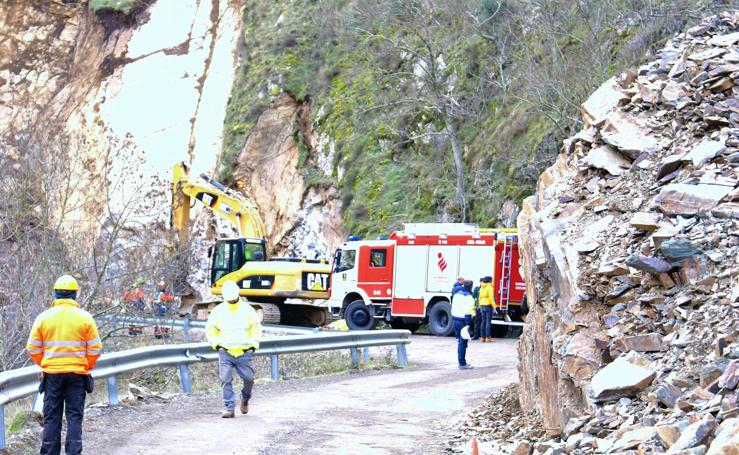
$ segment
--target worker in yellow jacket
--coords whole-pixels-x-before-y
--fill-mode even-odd
[[[495,303],[494,296],[495,292],[492,283],[492,277],[488,276],[483,278],[483,281],[479,293],[479,307],[481,315],[481,342],[492,342],[491,331],[492,333],[491,323],[493,310]]]
[[[43,413],[44,417],[43,438],[40,453],[58,455],[61,450],[62,415],[66,410],[67,430],[65,445],[66,454],[80,454],[82,450],[82,423],[86,393],[92,392],[93,381],[88,372],[93,369],[102,351],[102,346],[97,327],[92,316],[80,307],[76,300],[79,289],[77,281],[68,274],[57,279],[54,285],[54,298],[51,308],[40,314],[33,324],[26,348],[33,361],[41,367],[39,391],[44,393]]]
[[[206,326],[206,335],[209,342],[219,355],[219,372],[225,409],[220,417],[227,418],[234,418],[235,401],[232,383],[234,369],[244,383],[241,393],[240,412],[245,415],[248,411],[248,406],[254,381],[253,354],[259,347],[259,341],[262,335],[262,328],[255,311],[248,303],[240,301],[239,287],[234,281],[227,281],[222,288],[222,293],[224,301],[214,308],[208,318]]]

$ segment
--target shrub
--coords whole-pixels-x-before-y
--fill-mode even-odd
[[[91,10],[96,12],[102,10],[112,10],[121,12],[128,15],[140,2],[140,0],[89,0],[89,7]]]

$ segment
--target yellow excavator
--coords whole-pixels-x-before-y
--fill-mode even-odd
[[[177,163],[173,168],[173,195],[171,220],[173,228],[179,232],[181,242],[186,240],[189,233],[191,203],[197,200],[219,217],[227,221],[238,230],[239,238],[220,239],[209,249],[211,294],[220,295],[223,282],[234,280],[240,287],[240,295],[246,298],[262,314],[264,323],[310,326],[316,327],[326,324],[328,316],[325,308],[306,303],[286,303],[287,299],[327,300],[328,296],[331,267],[326,261],[297,258],[267,258],[266,230],[258,210],[246,197],[204,174],[196,179],[190,178],[188,167],[183,163]],[[210,309],[220,302],[195,303],[195,310]]]

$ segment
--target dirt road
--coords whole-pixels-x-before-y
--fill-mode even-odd
[[[137,407],[132,417],[130,410],[112,410],[92,419],[86,438],[85,452],[112,454],[353,454],[436,454],[442,452],[445,429],[461,418],[482,398],[498,387],[516,381],[516,340],[499,339],[490,344],[473,343],[468,351],[468,361],[476,367],[472,370],[461,371],[456,368],[456,343],[454,339],[419,335],[414,337],[408,351],[411,367],[401,370],[390,370],[256,385],[248,415],[229,420],[220,418],[221,402],[217,394],[205,394],[182,398],[173,403]]]

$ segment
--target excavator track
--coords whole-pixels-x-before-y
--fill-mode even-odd
[[[262,320],[262,324],[281,324],[281,312],[279,307],[277,304],[267,303],[254,303],[250,302],[255,308],[259,318]]]
[[[319,327],[327,324],[327,310],[324,308],[309,304],[285,303],[278,304],[280,313],[280,324],[309,327]]]
[[[254,307],[259,317],[263,324],[288,325],[307,327],[320,327],[337,319],[326,310],[326,308],[310,304],[290,303],[277,303],[257,302],[249,301],[248,303]],[[207,309],[208,312],[220,302],[215,300],[214,302],[200,302],[195,304],[196,308]]]

